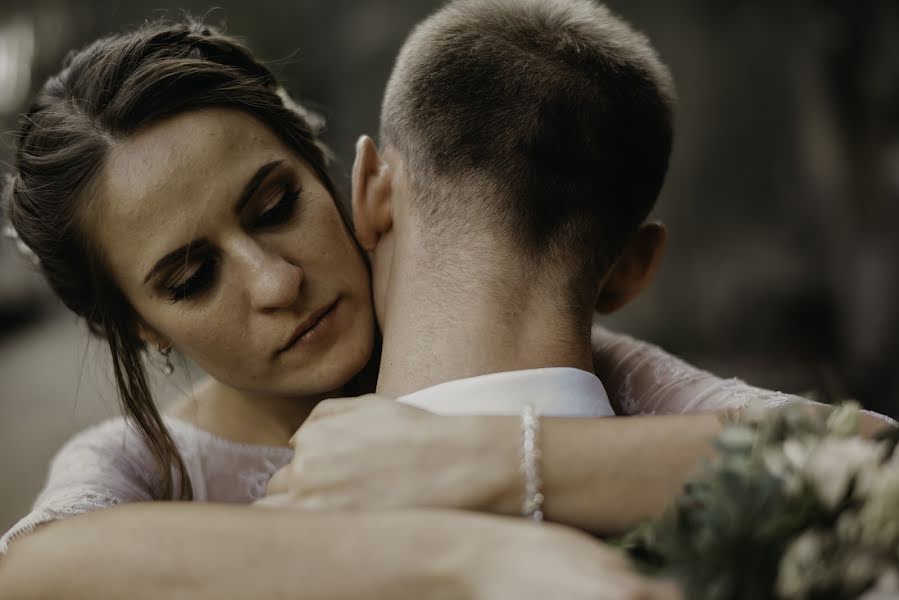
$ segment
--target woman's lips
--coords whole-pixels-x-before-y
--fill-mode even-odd
[[[292,349],[310,344],[324,336],[330,328],[330,326],[334,320],[334,316],[339,300],[339,299],[324,308],[318,310],[296,328],[288,343],[275,353],[279,355]]]

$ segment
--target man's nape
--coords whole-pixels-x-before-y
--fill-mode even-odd
[[[594,309],[616,310],[638,295],[652,277],[664,244],[664,230],[656,225],[640,226],[653,206],[665,174],[671,143],[672,87],[670,77],[645,38],[597,4],[581,0],[548,3],[530,0],[519,2],[452,2],[420,25],[405,42],[387,87],[381,116],[381,155],[370,143],[360,145],[353,190],[359,236],[371,252],[377,313],[385,336],[379,392],[397,395],[450,380],[493,372],[559,366],[591,370],[590,329]],[[609,54],[610,46],[627,50]]]

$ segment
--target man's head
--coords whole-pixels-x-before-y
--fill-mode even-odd
[[[608,291],[614,298],[601,296],[600,289],[624,275],[609,268],[622,258],[628,289],[652,270],[665,236],[661,228],[640,229],[661,190],[671,148],[674,93],[670,75],[645,38],[591,0],[456,0],[420,24],[404,43],[387,87],[381,113],[382,157],[368,140],[361,143],[354,178],[354,200],[359,238],[371,250],[392,225],[391,214],[407,209],[430,253],[459,258],[480,238],[499,245],[490,256],[514,256],[517,267],[534,280],[550,281],[573,307],[615,308],[633,292]],[[403,178],[401,195],[395,180],[398,170]]]

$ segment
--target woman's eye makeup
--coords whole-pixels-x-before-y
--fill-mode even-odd
[[[176,303],[189,299],[211,288],[214,282],[218,266],[218,261],[213,255],[202,259],[198,268],[188,277],[173,277],[175,284],[165,285],[166,292],[171,302]],[[276,195],[263,209],[260,215],[252,221],[252,227],[265,228],[277,226],[287,222],[296,215],[299,198],[302,192],[302,186],[294,187],[286,182],[280,188],[280,195]]]
[[[270,203],[264,208],[262,213],[254,220],[253,225],[257,227],[269,227],[279,225],[290,220],[295,214],[299,197],[302,191],[302,186],[295,188],[285,183],[282,187],[282,192],[280,197],[274,204]]]
[[[166,286],[170,301],[176,303],[191,297],[211,287],[215,277],[217,264],[217,260],[211,257],[204,259],[200,265],[188,278],[179,280],[174,285]]]

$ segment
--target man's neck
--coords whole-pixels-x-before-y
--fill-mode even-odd
[[[465,270],[464,274],[447,273],[445,269],[422,268],[420,264],[395,265],[383,316],[384,340],[377,392],[392,397],[399,397],[443,382],[497,372],[546,367],[572,367],[592,372],[592,356],[590,348],[590,315],[577,318],[545,299],[560,291],[543,290],[532,281],[512,276],[504,269]]]

